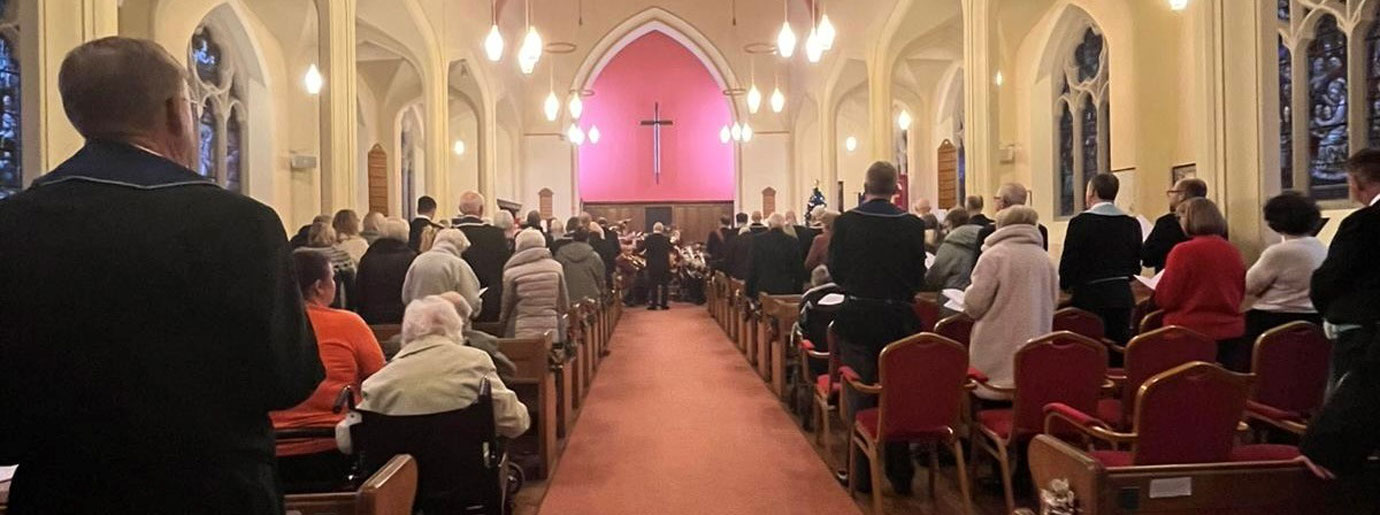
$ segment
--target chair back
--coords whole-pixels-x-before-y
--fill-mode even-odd
[[[1153,376],[1183,364],[1195,361],[1212,362],[1216,360],[1217,346],[1215,341],[1200,333],[1178,326],[1169,326],[1138,335],[1127,344],[1125,355],[1125,385],[1122,392],[1122,420],[1107,422],[1129,423],[1135,407],[1139,387]]]
[[[829,383],[831,386],[840,382],[839,370],[841,366],[840,347],[840,338],[837,333],[833,322],[830,322],[827,329],[826,345],[829,354],[827,371],[829,378]]]
[[[944,432],[952,433],[952,426],[957,422],[968,370],[968,354],[966,349],[956,342],[932,333],[919,333],[889,344],[881,353],[879,359],[879,380],[882,390],[879,399],[879,439],[884,441],[912,439]]]
[[[352,442],[359,453],[365,471],[377,470],[395,455],[408,454],[416,459],[420,471],[415,504],[419,510],[429,513],[466,513],[478,506],[488,507],[489,512],[501,509],[503,496],[500,477],[503,461],[503,450],[496,431],[491,389],[488,379],[480,382],[479,398],[471,406],[458,410],[426,415],[394,416],[359,410],[363,420],[351,427]]]
[[[975,322],[972,318],[965,314],[960,313],[943,319],[936,324],[933,332],[937,334],[959,343],[967,348],[971,339],[971,333]]]
[[[1067,331],[1090,338],[1096,341],[1101,341],[1106,335],[1105,325],[1098,315],[1076,308],[1071,307],[1058,310],[1054,313],[1052,331]]]
[[[921,331],[926,332],[933,332],[936,324],[940,321],[941,315],[940,305],[933,300],[916,296],[913,306],[914,312],[921,325]]]
[[[1138,334],[1144,334],[1164,327],[1164,322],[1165,310],[1155,310],[1144,315],[1140,320],[1138,328]]]
[[[1209,463],[1227,461],[1235,442],[1236,432],[1244,411],[1252,380],[1251,375],[1233,373],[1214,363],[1196,361],[1179,365],[1152,377],[1136,389],[1138,398],[1133,427],[1137,437],[1132,447],[1134,465]]]
[[[1094,413],[1102,387],[1106,380],[1107,350],[1105,345],[1086,336],[1067,331],[1059,331],[1030,341],[1014,355],[1014,385],[1012,438],[1041,433],[1044,425],[1044,407],[1051,403],[1062,403],[1086,413]]]
[[[1329,375],[1329,365],[1333,346],[1320,327],[1309,322],[1297,321],[1272,329],[1262,334],[1255,344],[1253,355],[1252,371],[1257,378],[1252,400],[1271,407],[1310,416],[1320,408]]]

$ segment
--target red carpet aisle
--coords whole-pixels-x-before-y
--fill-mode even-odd
[[[679,303],[669,311],[627,310],[612,339],[612,355],[604,361],[542,506],[541,515],[616,514],[850,514],[859,512],[792,421],[703,308]]]

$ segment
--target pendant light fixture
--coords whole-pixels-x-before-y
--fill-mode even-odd
[[[751,141],[753,134],[753,130],[748,123],[743,123],[741,131],[741,138],[744,143]]]
[[[719,134],[719,138],[722,143],[726,144],[731,138],[731,131],[727,125],[726,125],[721,128]]]
[[[453,145],[453,151],[455,155],[460,156],[464,154],[466,150],[465,144],[463,140],[456,140]]]
[[[534,70],[541,57],[543,50],[543,41],[536,29],[531,23],[531,0],[528,0],[526,6],[527,10],[526,17],[527,30],[518,53],[518,60],[520,69],[523,74],[530,75]]]
[[[817,29],[812,28],[807,38],[804,46],[806,58],[809,63],[817,63],[821,60],[824,49],[819,35]]]
[[[780,87],[780,82],[779,75],[774,71],[774,88],[769,100],[771,109],[773,113],[781,113],[784,108],[786,99]]]
[[[750,114],[756,114],[760,108],[762,100],[762,95],[755,83],[755,59],[750,56],[750,76],[751,84],[746,96],[746,101]]]
[[[575,145],[578,146],[582,145],[585,141],[586,136],[582,129],[576,124],[572,123],[567,130],[566,134],[569,141]]]
[[[583,109],[583,103],[581,99],[581,94],[579,91],[575,91],[570,94],[567,107],[572,120],[579,120],[582,115]]]
[[[789,7],[788,0],[783,0],[784,13],[783,20],[783,24],[777,38],[777,45],[779,54],[784,58],[788,59],[793,56],[797,42],[797,38],[792,29],[789,22]]]
[[[549,92],[544,102],[543,109],[545,116],[548,121],[556,121],[559,114],[560,106],[560,102],[554,91],[554,62],[548,65],[549,73]]]
[[[305,74],[303,81],[306,91],[311,95],[318,95],[324,87],[324,78],[315,64],[311,64]]]
[[[1172,11],[1180,11],[1184,10],[1187,6],[1189,0],[1169,0],[1169,4]]]
[[[820,7],[821,16],[817,26],[821,46],[824,51],[828,51],[832,49],[835,41],[836,33],[835,29],[823,7]]]
[[[483,43],[484,48],[487,58],[492,62],[497,62],[501,60],[504,47],[504,41],[497,23],[496,0],[491,0],[491,28]]]
[[[742,141],[742,126],[738,123],[735,122],[731,127],[730,132],[731,138],[735,141]]]
[[[897,123],[899,128],[903,131],[908,130],[912,124],[912,120],[911,116],[907,110],[902,110],[897,119]]]
[[[588,132],[587,137],[588,141],[592,144],[598,144],[601,137],[601,134],[597,126],[591,126]]]

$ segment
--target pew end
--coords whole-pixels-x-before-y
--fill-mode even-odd
[[[356,492],[327,493],[290,495],[285,497],[285,514],[290,515],[411,515],[418,482],[418,466],[410,455],[396,455],[376,472]]]

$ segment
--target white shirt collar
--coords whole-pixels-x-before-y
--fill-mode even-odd
[[[132,146],[136,148],[159,157],[165,158],[167,157],[160,153],[142,145],[135,143],[128,143]]]
[[[429,216],[424,214],[420,214],[415,215],[419,218],[425,219],[429,221],[433,219]]]
[[[1089,210],[1094,209],[1098,207],[1104,205],[1111,204],[1113,203],[1105,201],[1101,201],[1094,204],[1088,208]]]
[[[1380,194],[1378,194],[1370,201],[1369,206],[1375,206],[1380,203]]]

